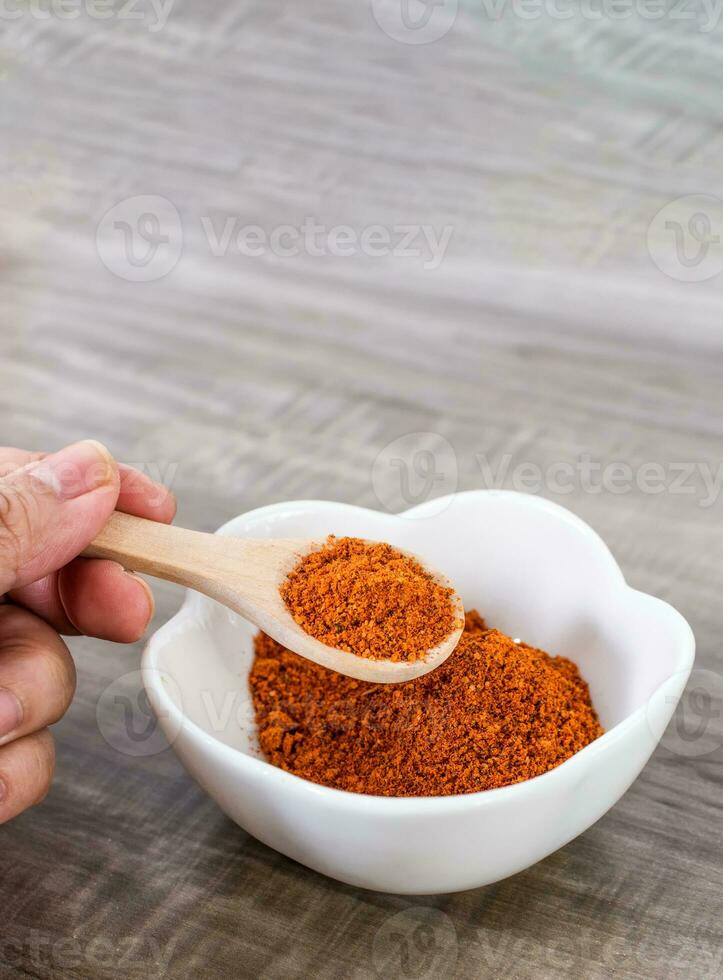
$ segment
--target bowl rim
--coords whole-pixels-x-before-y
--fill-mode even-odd
[[[513,784],[464,794],[399,797],[357,793],[319,784],[275,766],[263,759],[226,744],[192,721],[168,695],[160,678],[163,671],[157,664],[156,656],[167,638],[180,632],[186,622],[195,622],[206,597],[187,589],[183,603],[177,612],[148,638],[142,654],[141,669],[144,686],[157,713],[156,701],[179,735],[183,732],[236,765],[248,766],[266,781],[273,780],[290,790],[306,793],[343,807],[402,813],[424,811],[439,814],[464,807],[491,806],[530,792],[543,792],[552,781],[574,776],[575,770],[586,770],[588,765],[644,722],[648,704],[675,678],[685,674],[682,690],[692,669],[695,655],[695,638],[689,623],[675,607],[661,599],[631,587],[606,543],[592,527],[567,508],[545,498],[517,491],[490,489],[461,491],[432,499],[391,517],[418,516],[428,507],[438,508],[443,501],[446,505],[462,498],[494,495],[498,497],[515,498],[518,502],[562,517],[586,536],[605,556],[610,572],[624,589],[657,605],[678,624],[679,636],[675,643],[680,649],[677,668],[652,693],[648,701],[564,762],[542,774]],[[282,513],[288,515],[290,506],[306,513],[332,505],[343,510],[385,512],[333,500],[309,499],[277,502],[247,511],[232,518],[220,526],[215,533],[224,535],[241,520],[260,519]],[[661,738],[651,733],[651,751]]]

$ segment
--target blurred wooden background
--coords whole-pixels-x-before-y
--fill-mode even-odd
[[[0,831],[0,969],[5,977],[460,977],[713,978],[721,975],[723,690],[722,351],[723,116],[719,10],[699,2],[652,20],[642,2],[628,19],[571,6],[572,19],[555,19],[549,4],[531,18],[509,4],[495,21],[482,3],[401,6],[400,0],[233,2],[121,8],[102,21],[87,0],[81,17],[40,17],[36,6],[0,18],[0,399],[3,443],[41,449],[91,435],[171,484],[180,499],[179,522],[209,530],[243,510],[278,500],[315,496],[395,509],[405,504],[393,455],[413,462],[416,449],[447,444],[434,458],[443,489],[501,485],[537,491],[573,509],[603,534],[633,585],[671,601],[689,619],[697,636],[699,668],[677,720],[637,783],[604,819],[568,847],[511,880],[459,895],[414,899],[360,892],[314,874],[258,844],[227,820],[186,775],[169,750],[138,756],[111,710],[106,690],[125,692],[143,722],[137,675],[139,649],[72,640],[80,675],[77,701],[57,729],[59,774],[47,802]],[[280,254],[306,219],[337,233],[318,248]],[[235,235],[248,225],[283,238],[257,255],[242,255]],[[364,254],[360,237],[375,224],[387,231],[392,254]],[[159,624],[173,613],[181,597],[171,586],[157,588]],[[659,493],[639,477],[645,464],[657,466]],[[436,262],[423,236],[449,242]],[[584,459],[599,467],[591,483],[579,474]],[[574,467],[561,488],[557,463]]]

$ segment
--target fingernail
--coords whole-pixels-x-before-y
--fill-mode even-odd
[[[103,444],[94,440],[85,440],[71,445],[35,463],[29,465],[26,470],[34,479],[49,487],[59,500],[69,500],[114,482],[116,468],[111,454]]]
[[[148,617],[144,629],[144,633],[153,618],[155,611],[155,602],[152,590],[147,581],[139,575],[130,571],[126,571],[126,575],[142,585],[146,593],[148,601],[149,609]]]
[[[23,717],[23,709],[18,699],[15,694],[7,689],[0,688],[0,745],[6,737],[20,727]]]

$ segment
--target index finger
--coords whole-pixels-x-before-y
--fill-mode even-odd
[[[174,496],[164,484],[153,480],[140,470],[119,462],[120,486],[117,509],[132,515],[164,523],[171,523],[175,515],[177,504]]]

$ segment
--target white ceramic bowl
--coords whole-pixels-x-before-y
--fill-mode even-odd
[[[144,652],[143,671],[148,696],[176,753],[191,774],[233,820],[264,843],[322,873],[354,885],[395,893],[441,893],[485,885],[518,872],[564,845],[600,818],[623,794],[642,769],[670,719],[694,662],[694,638],[686,621],[668,604],[630,588],[604,542],[585,524],[565,509],[537,497],[502,491],[475,491],[434,500],[399,517],[332,502],[300,501],[272,505],[238,517],[219,530],[221,534],[240,536],[322,537],[329,533],[383,540],[420,554],[453,580],[467,608],[477,608],[491,625],[541,648],[574,659],[588,683],[606,733],[558,768],[524,783],[475,794],[430,798],[391,798],[359,795],[319,786],[271,766],[259,756],[246,677],[251,666],[253,626],[207,598],[190,592],[180,612],[152,637]]]

